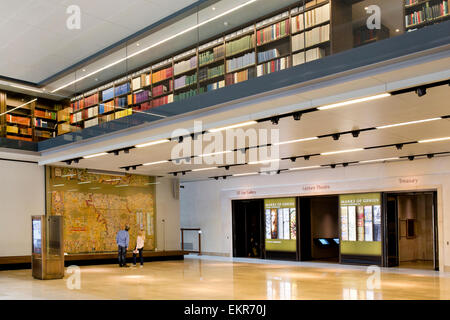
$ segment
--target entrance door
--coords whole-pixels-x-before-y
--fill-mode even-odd
[[[388,267],[394,267],[399,265],[398,237],[398,225],[397,196],[385,195],[386,199],[385,204],[386,202],[385,225],[385,265]]]
[[[262,258],[263,244],[262,234],[263,200],[235,200],[232,202],[233,214],[233,257],[241,257]]]

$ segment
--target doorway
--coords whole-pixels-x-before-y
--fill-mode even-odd
[[[258,258],[263,258],[263,245],[264,241],[262,232],[261,232],[263,224],[262,220],[263,216],[264,201],[260,199],[255,200],[232,200],[232,216],[233,238],[233,257]]]
[[[436,206],[437,192],[409,192],[407,193],[386,194],[386,237],[385,250],[386,266],[391,267],[396,267],[420,269],[439,270],[437,231],[437,215]]]
[[[300,261],[306,261],[331,262],[339,263],[339,196],[318,196],[316,197],[303,197],[299,198],[300,217]]]

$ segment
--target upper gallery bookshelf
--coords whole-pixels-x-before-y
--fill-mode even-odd
[[[63,105],[49,100],[39,98],[35,99],[28,96],[10,92],[0,92],[0,123],[0,136],[9,139],[36,142],[54,137],[59,133],[58,126],[58,115],[60,111],[64,109]]]
[[[168,57],[143,69],[71,99],[71,115],[79,113],[70,122],[80,128],[85,128],[173,102],[182,100],[203,93],[302,64],[333,54],[390,37],[391,32],[384,24],[379,31],[366,30],[354,24],[352,14],[353,6],[364,1],[312,0],[304,2],[300,1],[296,4],[279,10],[257,20],[249,22],[235,29]],[[437,2],[442,3],[442,12],[448,16],[448,1],[438,0],[409,0],[401,0],[406,21],[409,13],[417,8],[432,8]],[[404,30],[412,29],[413,25],[404,25]],[[426,20],[429,24],[436,20]],[[117,91],[118,86],[123,89]]]

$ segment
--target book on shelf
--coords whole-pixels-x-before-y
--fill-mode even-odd
[[[291,24],[292,34],[314,26],[320,24],[330,21],[330,3],[319,7],[309,11],[307,11],[291,18]]]
[[[325,57],[325,50],[321,48],[317,47],[306,51],[307,52],[300,52],[296,54],[293,55],[292,60],[292,65],[294,66],[306,63],[307,62],[313,61]]]
[[[6,115],[6,120],[7,122],[17,124],[26,126],[30,126],[31,124],[31,119],[27,117],[18,116],[14,116],[9,114]]]
[[[78,127],[70,125],[69,123],[60,123],[62,124],[58,124],[57,128],[58,134],[59,135],[75,131],[79,128]]]
[[[89,120],[88,120],[84,122],[84,128],[87,128],[98,125],[99,124],[99,120],[98,118],[94,118]]]
[[[72,103],[71,104],[71,112],[75,112],[84,108],[84,99],[81,99],[76,101]]]
[[[437,18],[443,17],[449,15],[448,0],[442,0],[444,1],[432,2],[424,2],[420,8],[412,12],[405,15],[405,21],[406,27],[408,27],[423,23],[424,22],[431,21]]]
[[[54,120],[56,120],[57,115],[56,112],[45,110],[46,111],[35,109],[34,116],[37,117],[49,119]]]
[[[34,120],[34,126],[37,127],[47,128],[54,129],[55,125],[55,123],[46,121],[42,119],[36,118]]]
[[[283,21],[281,21],[263,29],[257,31],[257,44],[260,45],[273,41],[286,36],[289,34],[289,20],[287,19]]]
[[[279,50],[275,48],[273,49],[267,50],[262,52],[258,52],[258,62],[261,62],[259,63],[266,61],[276,58],[280,56]]]
[[[199,70],[199,81],[207,80],[213,78],[223,75],[225,72],[225,68],[223,64],[221,65],[209,68],[205,67]]]
[[[419,3],[419,0],[405,0],[405,5],[408,6],[414,5]]]
[[[102,91],[102,101],[108,100],[114,98],[114,87],[112,87],[108,89]]]
[[[203,88],[200,88],[204,90],[201,90],[200,93],[212,91],[217,89],[225,87],[225,80],[223,80],[209,84]]]
[[[197,56],[194,56],[189,59],[190,60],[185,60],[174,64],[174,75],[178,75],[179,74],[195,68],[197,67]]]
[[[150,101],[148,101],[146,102],[134,107],[133,108],[134,111],[144,111],[148,110],[152,108],[152,102]]]
[[[9,133],[25,135],[31,136],[32,134],[32,128],[22,128],[20,127],[7,125],[6,130],[7,133]]]
[[[226,86],[227,85],[229,85],[241,82],[254,78],[255,74],[255,68],[251,68],[238,72],[226,74],[225,79]]]
[[[304,49],[306,47],[314,46],[314,45],[329,41],[330,39],[330,26],[329,24],[321,26],[305,32],[298,34],[292,37],[292,50],[293,52]]]
[[[195,84],[197,81],[197,73],[195,73],[195,74],[187,76],[188,75],[185,75],[175,79],[174,81],[174,85],[175,89],[177,89],[190,85]]]
[[[99,114],[101,114],[109,112],[114,110],[115,105],[114,100],[113,100],[106,103],[99,104]]]
[[[225,49],[224,45],[219,45],[221,46],[216,47],[211,50],[206,51],[199,54],[199,65],[201,66],[208,63],[222,59],[225,57]]]
[[[152,91],[152,95],[155,96],[159,96],[164,94],[170,91],[168,87],[166,85],[162,85],[163,84],[153,87]]]
[[[254,48],[254,36],[252,33],[251,35],[247,35],[240,38],[236,40],[232,40],[232,41],[226,43],[226,56],[233,55],[240,52]]]
[[[48,139],[54,137],[54,133],[49,131],[41,130],[35,130],[35,136],[37,137],[44,138]]]
[[[98,97],[98,93],[96,93],[94,94],[89,96],[84,99],[85,101],[85,108],[91,106],[98,104],[99,100]]]
[[[19,140],[26,141],[30,141],[31,143],[32,139],[31,137],[14,136],[10,135],[6,135],[7,140],[8,139]]]
[[[149,99],[150,97],[150,92],[149,90],[145,90],[132,94],[127,95],[128,105],[141,103]]]
[[[235,70],[243,68],[247,66],[255,64],[255,56],[254,52],[250,52],[250,53],[234,58],[231,59],[226,61],[227,65],[227,72],[231,72]]]
[[[96,107],[89,108],[82,111],[82,114],[83,120],[88,119],[93,117],[98,116],[98,106],[94,106]]]
[[[118,86],[114,87],[115,96],[118,96],[126,94],[130,91],[130,84],[131,83],[127,82],[123,84]]]
[[[115,107],[127,107],[127,97],[123,96],[125,97],[121,97],[115,98]]]
[[[152,105],[153,107],[157,107],[165,104],[172,103],[173,101],[173,94],[172,94],[165,96],[152,100]]]
[[[111,121],[115,119],[115,114],[113,113],[109,114],[108,114],[100,117],[99,120],[100,123],[103,123]]]
[[[173,74],[173,69],[174,68],[171,67],[155,72],[152,73],[152,83],[157,83],[157,82],[172,78]]]
[[[69,106],[69,108],[65,108],[57,112],[57,118],[58,122],[62,122],[64,121],[66,122],[70,121],[70,117],[71,109]]]
[[[197,95],[197,91],[195,90],[191,90],[177,94],[174,95],[174,101],[180,101],[188,98]]]
[[[78,112],[71,114],[70,119],[70,123],[72,124],[77,123],[83,120],[82,115],[82,113],[81,112]]]
[[[283,70],[289,67],[289,63],[290,59],[289,57],[284,57],[279,59],[273,60],[269,62],[264,63],[257,66],[257,75],[258,77],[263,75],[268,74],[282,70]]]
[[[137,77],[132,79],[132,90],[134,91],[140,89],[142,86],[141,77],[139,76]]]
[[[132,114],[132,109],[127,109],[123,110],[115,112],[115,119],[117,119],[128,116]]]

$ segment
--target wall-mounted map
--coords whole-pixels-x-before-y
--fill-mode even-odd
[[[130,250],[136,245],[136,237],[139,230],[144,230],[146,237],[144,250],[155,250],[155,232],[154,228],[155,216],[155,177],[132,175],[119,176],[92,174],[83,169],[47,167],[47,209],[50,214],[64,216],[64,252],[70,253],[117,252],[117,246],[115,241],[116,233],[126,225],[130,226]]]

